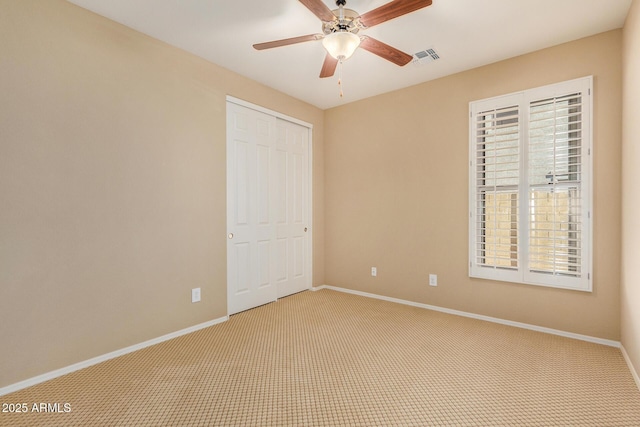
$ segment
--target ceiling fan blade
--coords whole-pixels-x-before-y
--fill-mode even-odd
[[[393,63],[402,67],[412,61],[413,57],[410,55],[384,43],[368,36],[363,36],[360,47]]]
[[[360,23],[369,28],[373,26],[412,12],[431,5],[433,0],[393,0],[360,16]]]
[[[257,50],[261,50],[290,45],[310,41],[319,40],[323,38],[323,35],[319,34],[312,34],[290,38],[273,41],[255,44],[252,46]]]
[[[338,60],[334,58],[329,54],[327,52],[320,74],[319,78],[324,78],[333,76],[335,72],[338,62]]]
[[[298,0],[303,4],[313,13],[321,20],[325,22],[330,22],[335,20],[336,18],[332,11],[324,4],[322,0]]]

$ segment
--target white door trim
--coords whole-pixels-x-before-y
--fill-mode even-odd
[[[268,114],[274,117],[298,124],[307,128],[310,130],[310,136],[309,140],[311,149],[312,143],[311,136],[311,132],[313,129],[313,124],[309,123],[293,117],[280,113],[258,105],[253,104],[247,101],[228,95],[226,97],[227,102],[229,102],[257,111]],[[311,150],[310,152],[310,158],[311,156]]]

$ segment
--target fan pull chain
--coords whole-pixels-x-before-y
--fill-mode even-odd
[[[339,63],[339,74],[338,78],[339,94],[340,98],[343,98],[342,76],[342,60],[340,60]]]

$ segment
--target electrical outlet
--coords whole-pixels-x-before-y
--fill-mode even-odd
[[[429,285],[434,287],[438,286],[437,281],[437,275],[435,274],[429,274]]]
[[[371,267],[371,276],[375,277],[376,275],[377,277],[377,268],[375,267]]]
[[[191,297],[192,303],[195,303],[200,301],[201,299],[201,288],[193,288],[191,291]]]

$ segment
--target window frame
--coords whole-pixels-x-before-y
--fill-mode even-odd
[[[592,283],[593,229],[593,76],[581,78],[475,101],[469,102],[469,277],[591,292],[593,288]],[[579,224],[579,238],[580,266],[575,276],[556,271],[548,272],[533,271],[530,267],[530,253],[534,253],[530,245],[531,229],[530,190],[537,185],[529,180],[530,111],[532,104],[548,99],[557,98],[580,93],[580,136],[579,155],[580,179],[577,185],[580,191]],[[516,266],[504,267],[497,264],[484,264],[478,261],[486,248],[483,234],[487,229],[479,216],[488,214],[479,203],[481,188],[487,188],[484,176],[479,178],[479,157],[484,159],[486,146],[479,147],[478,126],[480,116],[491,111],[499,111],[508,108],[518,108],[518,170],[517,199],[515,216],[517,225],[515,243],[517,249]],[[494,179],[494,194],[498,194],[498,179]],[[509,209],[509,214],[513,219],[513,212]],[[552,188],[563,188],[554,184]],[[574,215],[569,212],[566,217]],[[493,233],[500,231],[494,228]]]

